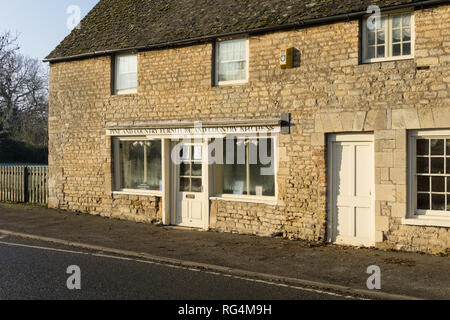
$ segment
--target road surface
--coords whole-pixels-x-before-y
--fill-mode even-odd
[[[71,300],[75,299],[166,300],[321,300],[352,299],[350,297],[308,288],[295,287],[228,275],[179,267],[96,252],[36,241],[0,235],[0,300],[19,299],[60,299]],[[81,290],[68,290],[67,281],[74,274],[66,272],[69,266],[79,266],[81,274],[80,280]]]

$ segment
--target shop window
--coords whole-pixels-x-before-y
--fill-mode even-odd
[[[130,141],[117,139],[114,144],[115,168],[115,179],[116,191],[162,191],[162,162],[161,149],[162,147],[161,140],[136,140]]]
[[[395,13],[383,14],[379,19],[379,24],[371,17],[363,20],[363,62],[367,63],[372,62],[406,59],[413,58],[414,46],[414,15],[410,12],[405,13]]]
[[[127,55],[119,55],[115,57],[115,94],[133,94],[137,92],[137,54],[129,54]]]
[[[215,191],[217,195],[247,196],[252,197],[275,197],[276,192],[275,187],[275,151],[273,138],[235,138],[231,139],[221,139],[215,142],[222,144],[223,155],[223,159],[214,165]]]
[[[248,39],[235,39],[237,40],[221,41],[217,42],[216,53],[216,84],[221,85],[245,83],[248,81]]]

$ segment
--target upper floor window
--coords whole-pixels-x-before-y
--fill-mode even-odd
[[[132,94],[137,92],[137,54],[128,54],[126,55],[120,55],[116,56],[115,65],[115,94]]]
[[[248,39],[237,39],[235,40],[223,41],[217,42],[216,55],[216,84],[220,85],[229,84],[244,83],[248,81],[248,73],[249,57],[248,50]]]
[[[410,12],[405,13],[392,13],[381,15],[378,21],[370,18],[364,19],[363,28],[363,62],[373,62],[395,60],[413,58],[414,50],[414,15]]]

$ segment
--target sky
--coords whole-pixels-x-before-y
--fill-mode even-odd
[[[84,17],[94,6],[99,0],[0,0],[0,34],[6,31],[10,31],[14,34],[17,34],[21,53],[31,57],[42,60],[71,32],[67,24],[72,22],[75,12],[67,13],[68,8],[72,6],[79,6],[81,17]]]

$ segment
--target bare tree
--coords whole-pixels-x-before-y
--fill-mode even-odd
[[[8,31],[0,36],[0,137],[14,137],[35,144],[46,144],[48,107],[48,77],[41,64],[38,60],[26,57],[19,53],[16,43],[17,38],[12,36]]]

